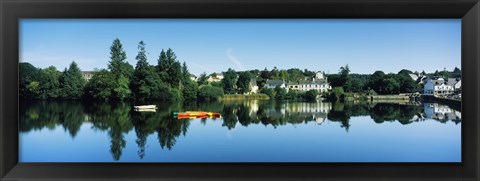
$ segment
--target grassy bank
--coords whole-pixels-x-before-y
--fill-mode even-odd
[[[227,94],[222,97],[220,97],[220,100],[226,101],[231,100],[266,100],[270,99],[268,95],[264,94],[250,94],[246,95],[240,94]]]

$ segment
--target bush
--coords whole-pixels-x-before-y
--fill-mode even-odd
[[[220,97],[224,95],[223,89],[219,87],[215,87],[208,85],[204,85],[206,86],[200,86],[199,92],[198,95],[198,99],[201,101],[207,101],[216,100]]]
[[[183,98],[186,100],[193,100],[197,99],[198,89],[198,87],[195,82],[191,81],[190,81],[185,84],[184,83],[184,87],[182,91]]]
[[[275,96],[273,89],[267,88],[262,88],[260,92],[261,93],[268,95],[270,98],[271,99],[273,99]]]
[[[181,100],[182,96],[180,91],[178,89],[174,88],[170,88],[167,84],[163,83],[159,83],[161,84],[157,84],[156,86],[152,91],[150,99],[159,100],[174,101]]]
[[[332,90],[331,94],[330,92],[329,100],[334,102],[338,100],[342,100],[341,99],[344,95],[344,91],[343,87],[334,87]]]
[[[316,99],[318,95],[318,91],[316,90],[311,90],[307,91],[305,96],[306,100],[312,101],[310,100],[316,100]]]
[[[278,86],[276,86],[275,90],[274,88],[275,92],[275,98],[279,100],[281,100],[285,99],[286,95],[287,95],[287,91],[285,89]]]

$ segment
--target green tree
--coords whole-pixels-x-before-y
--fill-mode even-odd
[[[198,86],[197,83],[190,79],[191,75],[185,62],[184,62],[182,66],[182,73],[181,71],[182,77],[182,82],[181,91],[184,99],[187,100],[193,100],[197,99],[198,90]]]
[[[38,83],[39,85],[39,78],[41,74],[41,70],[35,67],[29,63],[24,62],[20,62],[22,63],[19,63],[19,92],[20,98],[24,98],[29,99],[36,98],[37,94],[30,91],[28,87],[33,88],[30,86],[34,86],[35,85],[30,85],[32,81],[37,81]],[[33,83],[36,84],[38,84],[37,83]]]
[[[340,82],[344,85],[342,85],[346,91],[351,91],[351,85],[349,77],[350,70],[348,65],[348,64],[344,66],[346,67],[340,67],[339,76],[340,74]]]
[[[61,77],[60,79],[60,83],[62,88],[63,96],[64,99],[78,99],[82,96],[84,87],[85,85],[85,81],[82,76],[81,71],[78,67],[76,63],[73,61],[70,65],[68,69],[63,72]]]
[[[147,57],[146,55],[147,53],[145,49],[145,42],[141,41],[138,46],[139,51],[136,57],[137,62],[133,75],[131,86],[133,93],[134,94],[136,99],[142,100],[150,98],[152,93],[152,90],[155,85],[155,81],[153,76],[155,76],[152,74],[155,74],[154,70],[150,67],[147,61]]]
[[[411,93],[415,92],[420,91],[420,89],[415,80],[414,80],[407,74],[400,74],[396,75],[396,80],[398,81],[399,85],[399,92],[402,93]]]
[[[318,95],[318,91],[316,90],[310,90],[306,92],[306,100],[312,101],[310,100],[316,100],[316,99]]]
[[[208,78],[205,72],[201,73],[203,74],[200,74],[199,78],[197,80],[198,85],[205,85],[209,82],[207,82]]]
[[[107,70],[103,69],[96,72],[94,72],[92,77],[87,84],[85,90],[85,95],[89,98],[97,100],[105,100],[103,101],[109,100],[112,96],[113,98],[113,91],[116,87],[116,83],[117,81],[112,73]]]
[[[167,61],[167,57],[165,51],[162,49],[158,59],[157,69],[159,76],[163,82],[168,82],[168,70],[169,70],[171,66]]]
[[[181,74],[182,74],[181,70],[181,66],[177,59],[177,58],[175,54],[172,49],[169,48],[166,53],[166,60],[168,64],[168,65],[172,66],[167,70],[168,76],[168,82],[172,87],[177,88],[179,87],[182,77]]]
[[[385,75],[386,74],[382,71],[375,71],[371,76],[369,84],[368,82],[368,87],[372,89],[376,92],[380,94],[383,92],[383,82]]]
[[[287,92],[285,89],[280,87],[281,86],[276,86],[274,90],[275,92],[275,99],[280,100],[282,100],[286,98]]]
[[[221,82],[222,84],[223,89],[226,94],[234,94],[235,92],[235,86],[237,79],[237,75],[235,71],[233,69],[229,68],[227,71],[226,73],[225,71],[224,77]]]
[[[53,66],[51,66],[47,68],[42,70],[40,87],[41,91],[41,98],[44,99],[55,99],[60,97],[62,90],[61,92],[60,82],[60,78],[62,74]]]
[[[129,82],[128,78],[127,78],[122,75],[121,75],[117,81],[116,87],[114,89],[114,94],[116,99],[123,100],[129,98],[131,94],[131,91],[129,87]]]
[[[282,80],[288,81],[287,80],[289,76],[288,77],[288,72],[285,70],[280,70],[279,74],[279,78]]]
[[[129,80],[132,76],[133,70],[133,66],[130,65],[126,60],[126,53],[123,49],[123,47],[119,39],[118,38],[113,41],[111,48],[110,46],[110,60],[108,66],[109,70],[114,74],[117,79],[119,79],[122,74],[125,77]]]
[[[183,85],[182,94],[184,99],[187,100],[193,100],[197,99],[197,95],[199,90],[198,91],[198,87],[196,83],[196,82],[189,80]]]
[[[238,90],[238,93],[242,94],[250,92],[250,82],[253,77],[250,72],[246,71],[242,72],[240,72],[239,75],[238,82],[237,80],[236,84]]]
[[[31,96],[36,98],[37,97],[40,95],[41,91],[40,86],[40,82],[36,81],[31,81],[27,87],[26,87],[28,91]]]
[[[210,85],[204,85],[200,87],[198,95],[199,100],[204,101],[209,101],[216,100],[220,97],[224,95],[223,89],[219,87],[214,87]]]
[[[186,82],[188,82],[192,79],[190,78],[191,74],[189,72],[188,68],[185,62],[183,62],[181,69],[182,80],[181,81],[185,83]]]
[[[391,77],[386,79],[382,82],[381,88],[382,86],[382,90],[381,93],[386,94],[392,94],[399,93],[399,91],[400,85],[398,81]]]
[[[275,94],[273,89],[264,87],[264,88],[261,89],[260,92],[261,93],[268,95],[270,98],[271,99],[275,98]]]

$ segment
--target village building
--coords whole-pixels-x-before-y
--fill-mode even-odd
[[[309,81],[306,77],[305,80],[293,82],[289,82],[288,84],[288,88],[292,90],[298,90],[303,91],[316,90],[319,92],[326,92],[332,89],[322,72],[317,72],[315,76],[315,77],[310,80]]]
[[[207,80],[209,82],[217,82],[221,81],[224,77],[223,73],[215,73],[214,75],[209,77]]]
[[[266,83],[266,88],[270,88],[273,89],[277,87],[278,85],[280,88],[287,89],[288,89],[286,82],[282,80],[267,80]]]
[[[93,77],[94,71],[82,71],[81,73],[84,80],[88,81]]]
[[[250,93],[256,94],[257,93],[258,93],[259,88],[257,84],[256,78],[252,78],[249,83]]]
[[[192,74],[191,73],[190,78],[191,80],[196,81],[198,80],[198,77]]]
[[[461,79],[457,78],[450,78],[446,79],[442,78],[439,78],[435,79],[427,79],[424,85],[424,94],[429,95],[449,95],[454,94],[456,90],[461,90]]]

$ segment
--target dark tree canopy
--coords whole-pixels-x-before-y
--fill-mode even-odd
[[[60,79],[63,95],[62,97],[65,99],[78,99],[82,96],[83,92],[83,89],[85,85],[85,81],[83,78],[81,71],[78,66],[75,62],[72,62],[69,67],[68,70],[64,71]]]
[[[237,74],[234,69],[229,68],[227,72],[224,73],[224,77],[221,82],[222,82],[222,86],[225,93],[230,94],[234,94],[235,92],[235,87],[237,80]]]
[[[110,60],[108,66],[109,70],[114,74],[117,79],[122,75],[125,77],[129,79],[132,75],[133,71],[133,67],[126,61],[127,58],[126,53],[123,49],[123,47],[119,39],[115,39],[112,44],[110,48]]]
[[[238,91],[238,93],[242,94],[250,92],[250,82],[253,77],[253,76],[250,72],[246,71],[239,73],[239,77],[237,82],[236,84]]]

